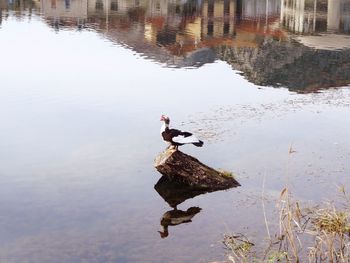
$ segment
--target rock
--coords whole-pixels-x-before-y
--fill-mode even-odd
[[[170,179],[187,184],[192,187],[209,191],[221,190],[228,189],[234,187],[241,186],[232,176],[228,176],[224,173],[216,170],[202,163],[197,159],[191,156],[175,150],[168,149],[156,157],[155,163],[155,167],[162,175],[166,176]]]

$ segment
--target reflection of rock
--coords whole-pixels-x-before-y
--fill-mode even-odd
[[[239,186],[239,183],[231,176],[225,175],[201,163],[196,159],[179,151],[167,150],[159,155],[156,160],[155,165],[158,171],[163,174],[157,183],[154,188],[165,201],[174,209],[167,212],[162,216],[161,223],[162,230],[159,232],[162,238],[169,236],[168,227],[190,222],[194,215],[200,212],[201,209],[197,207],[192,207],[184,211],[177,209],[177,205],[185,201],[198,195]]]
[[[158,155],[155,161],[155,166],[158,171],[162,174],[173,180],[183,182],[191,186],[201,189],[210,191],[228,189],[232,187],[235,187],[240,185],[233,177],[222,172],[217,171],[213,168],[209,167],[190,155],[185,154],[180,151],[175,151],[169,149]]]
[[[174,226],[185,223],[189,223],[192,222],[191,220],[195,215],[201,211],[201,208],[197,207],[192,207],[184,211],[175,209],[168,211],[165,213],[163,215],[160,222],[161,226],[161,231],[159,231],[161,237],[164,238],[168,236],[169,234],[168,230],[168,226]]]
[[[166,176],[162,176],[157,183],[154,188],[159,194],[173,209],[164,213],[162,217],[160,222],[161,226],[161,231],[158,231],[163,239],[169,235],[168,230],[168,226],[174,226],[179,224],[192,222],[191,219],[202,210],[198,207],[192,207],[186,210],[187,211],[178,210],[177,206],[182,203],[186,200],[202,194],[215,191],[216,190],[207,190],[199,189],[182,182],[172,180]]]
[[[155,186],[155,189],[164,200],[174,209],[166,212],[163,215],[160,222],[161,227],[161,231],[159,231],[161,237],[164,238],[169,235],[168,230],[168,226],[173,226],[178,225],[184,223],[189,223],[194,216],[202,210],[198,207],[192,207],[184,211],[176,209],[178,205],[186,200],[194,197],[198,195],[203,194],[209,192],[199,189],[195,188],[183,183],[174,181],[165,176],[162,176]]]
[[[175,207],[186,200],[195,197],[195,196],[207,193],[209,191],[192,187],[187,184],[171,180],[166,176],[162,176],[159,180],[155,186],[155,189],[158,193],[171,207]]]
[[[181,63],[180,67],[181,66],[189,67],[193,66],[197,66],[198,67],[203,65],[207,63],[211,63],[215,62],[216,58],[216,54],[215,53],[212,49],[207,48],[204,48],[200,49],[188,54],[187,55]]]

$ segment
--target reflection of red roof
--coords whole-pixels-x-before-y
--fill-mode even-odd
[[[240,47],[242,46],[247,47],[257,47],[257,44],[254,42],[243,41],[239,39],[226,38],[220,37],[222,38],[208,38],[202,41],[202,42],[205,47],[215,47],[223,45],[224,46],[233,46]]]
[[[183,55],[187,53],[192,52],[198,49],[206,47],[207,48],[212,48],[220,46],[227,46],[246,47],[250,47],[254,48],[257,47],[257,44],[253,42],[244,41],[231,38],[223,37],[215,37],[211,38],[211,37],[205,39],[201,41],[196,45],[194,41],[189,41],[185,43],[184,43],[181,47],[179,43],[175,43],[170,45],[167,45],[165,48],[171,52],[171,54],[179,56],[179,55]]]
[[[161,29],[163,27],[165,20],[165,18],[163,17],[150,17],[152,18],[147,18],[146,21],[147,23],[151,23],[153,25],[158,29]]]
[[[247,32],[252,33],[256,35],[268,36],[277,37],[283,39],[287,38],[286,37],[286,32],[280,29],[271,29],[271,24],[278,21],[278,17],[271,18],[270,16],[267,21],[267,28],[266,25],[266,21],[265,19],[260,21],[252,20],[243,20],[238,24],[236,26],[236,32],[238,33],[242,33]]]
[[[187,40],[186,39],[182,45],[178,43],[174,43],[166,46],[166,49],[170,51],[174,55],[182,55],[200,48],[206,47],[211,48],[219,46],[224,46],[247,47],[254,48],[258,47],[258,42],[256,38],[251,36],[259,35],[262,36],[268,36],[280,39],[287,39],[287,33],[280,29],[272,29],[271,24],[278,21],[277,17],[270,18],[268,20],[267,28],[266,25],[266,20],[261,21],[253,20],[243,20],[235,25],[235,33],[236,33],[234,37],[228,37],[220,36],[208,37],[204,36],[204,37],[196,46],[193,39],[189,36]],[[250,37],[245,37],[247,35]]]

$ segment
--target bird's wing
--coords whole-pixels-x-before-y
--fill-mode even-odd
[[[172,138],[173,143],[174,142],[183,144],[192,143],[197,143],[201,141],[195,136],[191,133],[187,132],[181,132]]]
[[[179,130],[175,129],[170,129],[169,128],[168,133],[172,138],[183,134],[183,132]]]

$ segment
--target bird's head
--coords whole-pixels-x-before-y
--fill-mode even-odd
[[[160,121],[163,121],[167,124],[171,123],[170,122],[169,116],[168,118],[166,115],[161,115]]]

